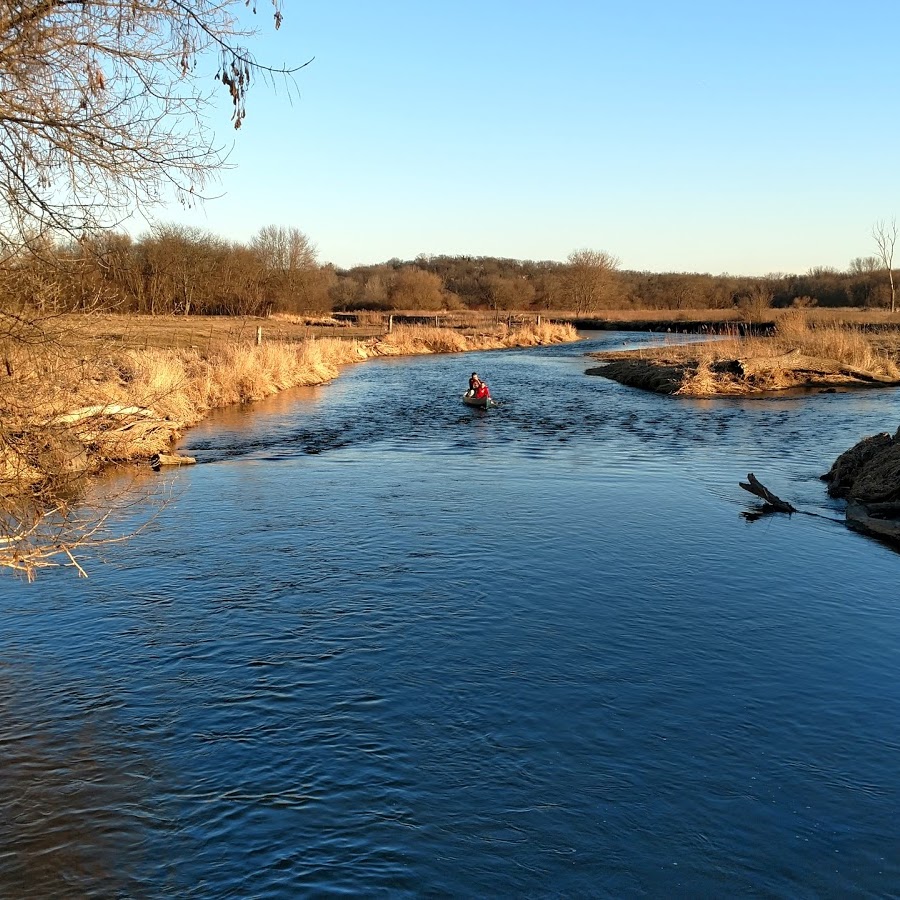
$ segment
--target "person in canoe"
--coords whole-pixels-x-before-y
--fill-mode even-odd
[[[466,395],[478,399],[485,399],[490,397],[489,389],[486,383],[480,379],[476,372],[473,372],[469,380],[469,389]]]

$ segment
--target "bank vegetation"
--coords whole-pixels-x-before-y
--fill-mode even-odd
[[[588,374],[604,376],[625,384],[667,394],[700,397],[756,394],[800,388],[834,389],[855,386],[890,386],[900,384],[900,344],[896,331],[870,333],[859,325],[815,320],[806,313],[794,310],[784,312],[776,318],[773,333],[766,336],[720,337],[689,344],[668,344],[648,350],[591,354],[605,364],[587,370]]]

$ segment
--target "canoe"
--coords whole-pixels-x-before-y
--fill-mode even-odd
[[[498,405],[491,397],[477,398],[464,394],[462,399],[465,404],[473,407],[485,409],[495,407]]]

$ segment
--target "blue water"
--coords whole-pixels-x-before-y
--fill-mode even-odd
[[[584,374],[586,351],[649,341],[650,335],[596,334],[574,346],[370,362],[347,369],[335,383],[220,414],[187,435],[182,448],[200,460],[196,468],[140,477],[140,487],[168,501],[151,521],[141,501],[117,527],[145,526],[132,540],[84,557],[87,581],[68,570],[45,570],[34,585],[0,579],[0,895],[6,897],[623,896],[900,897],[900,554],[846,529],[817,476],[862,435],[896,428],[897,390],[756,400],[691,401],[655,396]],[[749,471],[808,515],[742,518],[756,503],[736,485]],[[465,408],[458,398],[473,368],[487,380],[502,407],[487,412]]]

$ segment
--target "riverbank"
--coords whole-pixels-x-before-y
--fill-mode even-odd
[[[716,338],[692,344],[668,345],[650,350],[612,352],[591,354],[605,364],[586,370],[587,374],[603,376],[624,384],[664,394],[699,397],[760,394],[800,388],[836,389],[841,387],[892,386],[900,384],[900,337],[896,333],[869,335],[856,325],[816,322],[803,313],[794,311],[779,318],[772,336]]]
[[[5,439],[0,455],[0,494],[7,496],[44,479],[94,471],[109,463],[139,460],[169,450],[184,430],[199,422],[209,411],[231,404],[257,401],[292,387],[323,384],[337,377],[341,366],[383,356],[453,353],[567,342],[579,339],[573,326],[546,322],[510,329],[504,324],[468,332],[422,326],[399,326],[390,333],[368,339],[312,338],[295,342],[264,341],[255,345],[249,332],[244,342],[219,345],[208,351],[195,348],[117,348],[109,342],[98,344],[88,330],[46,341],[37,355],[32,347],[9,347],[5,357],[12,373],[5,384],[3,427]]]
[[[659,310],[638,309],[606,310],[589,314],[568,312],[554,314],[557,321],[567,321],[584,330],[647,331],[660,333],[735,336],[768,335],[777,331],[780,321],[801,315],[814,327],[838,326],[843,327],[855,327],[867,333],[892,333],[900,331],[900,317],[882,309],[831,307],[796,309],[779,309],[767,308],[754,311],[731,307],[723,309],[693,309]]]
[[[896,547],[900,544],[900,429],[893,435],[886,432],[864,438],[837,458],[828,472],[822,478],[828,485],[828,495],[847,500],[846,515],[848,524],[860,531],[886,540]]]

